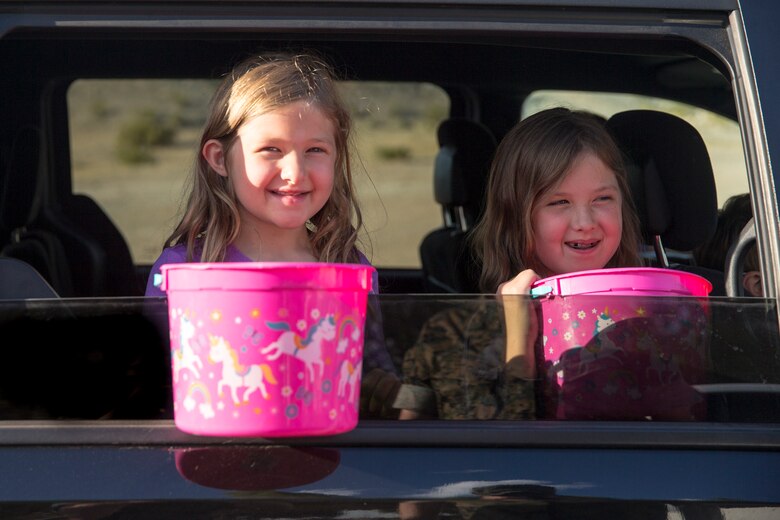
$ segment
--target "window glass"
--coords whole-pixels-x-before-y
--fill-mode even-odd
[[[607,118],[618,112],[636,109],[648,109],[668,112],[684,119],[698,130],[707,146],[710,155],[716,182],[719,208],[731,196],[749,191],[743,148],[739,126],[737,122],[693,106],[663,99],[627,94],[551,90],[534,92],[523,105],[522,118],[552,106],[565,106],[574,109],[586,110]]]
[[[365,384],[360,387],[361,419],[398,418],[399,410],[415,411],[433,419],[511,420],[618,420],[618,421],[728,422],[728,423],[780,423],[780,340],[775,299],[698,298],[692,296],[573,294],[565,298],[494,297],[468,295],[378,295],[380,313],[368,313],[367,330],[372,330],[378,315],[384,322],[389,369],[364,372]],[[34,349],[16,349],[13,361],[0,364],[0,420],[59,419],[151,420],[173,418],[169,333],[157,327],[167,323],[168,302],[113,298],[111,299],[40,300],[32,309],[27,301],[8,301],[0,308],[0,333],[8,336],[24,325]],[[507,352],[503,322],[506,302],[511,298],[524,298],[514,309],[534,307],[539,333],[527,346]],[[19,392],[29,387],[29,372],[19,366],[35,366],[59,392]],[[206,351],[195,341],[204,376],[222,369],[220,364],[208,363]],[[79,341],[63,355],[62,336],[73,333],[74,318],[79,324]],[[211,396],[213,406],[233,406],[233,398],[229,391]],[[363,362],[379,359],[379,343],[363,352]],[[106,342],[106,330],[122,330]],[[336,393],[341,376],[334,376],[332,389]],[[258,344],[267,345],[270,338],[257,337]],[[206,397],[199,393],[192,398],[199,403]],[[400,392],[400,377],[407,385]]]
[[[521,310],[528,303],[536,309],[539,333],[533,345],[515,345],[510,353],[505,349],[504,306],[512,297],[503,296],[503,304],[495,299],[417,295],[413,298],[384,294],[381,299],[390,353],[407,384],[396,403],[425,417],[444,419],[689,421],[736,422],[780,422],[780,364],[776,301],[761,298],[737,299],[668,295],[645,296],[640,290],[634,296],[591,293],[529,300],[514,307]],[[375,397],[382,395],[378,384]]]
[[[73,192],[88,194],[100,204],[124,234],[136,264],[151,264],[159,254],[164,240],[179,220],[183,185],[195,156],[195,151],[209,100],[217,84],[215,80],[77,80],[68,91]],[[449,99],[442,89],[430,84],[411,83],[343,82],[344,97],[352,112],[355,124],[353,138],[355,153],[352,165],[365,223],[364,248],[375,265],[386,267],[420,267],[418,246],[423,236],[441,224],[441,211],[434,201],[432,189],[433,161],[437,151],[436,126],[449,113]]]

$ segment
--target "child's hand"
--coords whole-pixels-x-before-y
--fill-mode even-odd
[[[530,296],[531,285],[540,279],[539,275],[531,269],[526,269],[510,280],[498,286],[497,295],[503,300],[506,334],[506,356],[507,368],[512,367],[513,376],[523,379],[533,379],[535,375],[535,361],[533,348],[539,329],[532,303],[518,298],[501,298],[505,295],[519,295]]]
[[[398,419],[399,409],[393,408],[393,403],[398,393],[401,383],[397,376],[391,373],[378,368],[374,368],[362,377],[361,383],[360,400],[360,418],[388,419]]]
[[[533,284],[541,278],[536,272],[531,269],[527,269],[522,271],[512,279],[499,285],[497,291],[497,295],[512,294],[528,295]]]

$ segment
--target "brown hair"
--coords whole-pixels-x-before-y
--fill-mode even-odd
[[[718,222],[716,230],[712,238],[693,252],[697,265],[725,272],[726,257],[729,249],[737,240],[742,230],[753,216],[750,194],[745,193],[732,196],[726,200],[718,215]],[[760,271],[757,247],[753,245],[749,249],[744,258],[743,271]]]
[[[536,203],[544,193],[558,185],[568,173],[575,159],[586,149],[596,154],[615,174],[622,197],[622,236],[618,249],[605,267],[624,267],[640,265],[639,248],[639,223],[631,198],[621,153],[604,124],[591,114],[562,108],[553,108],[532,115],[517,123],[499,143],[490,171],[485,212],[470,236],[473,252],[482,265],[480,288],[486,292],[495,292],[500,284],[508,280],[524,269],[531,268],[538,271],[542,267],[536,256],[531,217]]]
[[[196,161],[188,184],[189,194],[184,215],[172,234],[166,240],[164,247],[180,244],[187,244],[187,261],[192,261],[197,249],[202,262],[224,261],[226,249],[238,237],[240,222],[237,200],[230,181],[213,170],[200,152],[208,140],[217,139],[222,143],[226,155],[235,142],[238,129],[251,118],[300,101],[316,106],[334,123],[337,156],[333,192],[324,207],[307,224],[313,253],[319,261],[356,263],[359,259],[355,245],[363,221],[352,179],[349,148],[352,123],[351,118],[337,90],[335,72],[325,60],[313,54],[279,53],[252,57],[236,65],[215,91],[209,106],[209,114],[203,129]]]

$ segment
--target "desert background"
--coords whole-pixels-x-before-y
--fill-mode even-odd
[[[125,235],[137,264],[151,264],[158,256],[164,240],[179,219],[184,183],[190,168],[209,100],[217,82],[204,80],[77,80],[68,95],[74,192],[89,194],[103,207]],[[353,168],[366,226],[362,246],[375,266],[419,268],[418,246],[425,233],[441,225],[441,213],[433,198],[432,173],[437,146],[435,129],[450,109],[445,93],[434,85],[345,82],[342,89],[355,120]],[[541,92],[529,99],[520,118],[553,105],[582,108],[606,117],[623,110],[641,107],[668,111],[684,118],[700,130],[711,154],[720,204],[730,195],[748,190],[739,126],[733,121],[684,105],[629,95]]]

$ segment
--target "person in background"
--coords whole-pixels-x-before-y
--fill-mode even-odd
[[[641,266],[639,223],[630,196],[621,153],[602,122],[588,114],[558,107],[534,114],[516,124],[500,142],[490,172],[485,213],[469,238],[475,255],[482,265],[481,288],[485,293],[496,293],[496,300],[458,306],[433,316],[424,326],[414,346],[406,352],[403,364],[403,385],[396,400],[401,419],[431,418],[468,419],[529,419],[535,417],[536,344],[539,326],[534,311],[528,309],[531,286],[542,277],[599,268]],[[697,395],[688,395],[681,400],[698,401]]]
[[[754,217],[749,193],[745,193],[732,196],[726,200],[718,215],[718,222],[716,230],[712,238],[694,251],[694,258],[697,265],[725,272],[726,257],[729,250],[736,242],[743,228]],[[744,258],[742,283],[746,296],[763,297],[763,291],[757,248],[754,243],[747,251]]]
[[[362,225],[362,217],[354,186],[350,162],[351,117],[338,92],[334,69],[324,59],[313,54],[278,53],[251,57],[236,65],[217,88],[212,98],[189,183],[189,192],[182,218],[164,244],[163,251],[153,265],[147,284],[146,296],[165,296],[157,282],[163,264],[189,262],[323,262],[371,264],[358,245],[358,235]],[[377,368],[392,374],[395,368],[384,346],[381,318],[375,302],[369,306],[364,361],[364,372]],[[372,293],[378,293],[378,280],[375,272]]]

